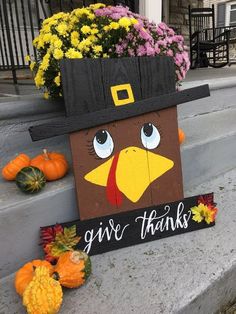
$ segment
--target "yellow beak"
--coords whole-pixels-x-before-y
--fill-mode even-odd
[[[171,160],[162,156],[140,148],[132,146],[124,149],[120,152],[115,176],[116,180],[116,184],[119,190],[131,201],[135,203],[139,200],[145,191],[152,182],[169,170],[174,166],[174,162]],[[84,176],[85,180],[97,185],[103,186],[107,186],[107,182],[109,174],[114,157],[113,157]]]

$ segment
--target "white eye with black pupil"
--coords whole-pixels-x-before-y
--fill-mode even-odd
[[[112,138],[110,134],[107,130],[99,130],[95,135],[93,141],[93,146],[96,153],[98,157],[102,158],[106,158],[110,156],[112,154],[114,147],[114,143]]]
[[[141,131],[141,140],[144,147],[148,149],[154,149],[159,145],[160,141],[160,134],[157,128],[151,123],[146,123],[142,126]]]

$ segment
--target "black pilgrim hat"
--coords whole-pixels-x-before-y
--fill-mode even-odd
[[[61,61],[61,68],[64,98],[65,102],[66,116],[49,123],[30,127],[29,130],[32,140],[35,141],[59,135],[70,133],[111,122],[121,120],[151,112],[160,110],[191,101],[209,96],[209,85],[204,85],[180,91],[176,90],[175,76],[176,76],[174,63],[172,58],[164,56],[158,57],[113,58],[101,59],[65,59]]]

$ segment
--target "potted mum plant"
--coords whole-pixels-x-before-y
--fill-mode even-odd
[[[62,92],[60,66],[60,60],[67,58],[112,58],[125,57],[148,56],[162,56],[164,55],[173,57],[176,68],[176,81],[177,85],[183,80],[190,66],[187,50],[182,36],[177,34],[163,22],[157,25],[146,18],[130,11],[128,8],[120,6],[106,6],[103,4],[99,3],[82,8],[76,9],[69,13],[60,12],[44,20],[39,36],[34,39],[33,44],[37,51],[38,56],[37,60],[30,59],[30,67],[35,75],[35,83],[37,88],[43,89],[45,98],[51,97],[53,98],[62,96]]]

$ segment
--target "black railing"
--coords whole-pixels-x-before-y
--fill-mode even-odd
[[[102,2],[103,3],[109,5],[113,4],[111,5],[121,4],[127,6],[133,11],[138,11],[138,2],[140,1],[126,1],[122,0],[118,1],[110,1],[108,0],[100,1],[72,0],[45,0],[45,1],[48,5],[49,10],[51,15],[59,11],[70,11],[78,7],[87,6],[92,3]]]
[[[60,11],[70,11],[78,7],[86,6],[92,3],[96,3],[101,1],[62,0],[0,0],[0,70],[11,70],[12,72],[13,80],[16,85],[17,81],[17,76],[16,71],[19,69],[29,68],[29,64],[25,60],[25,55],[34,55],[34,58],[37,59],[37,55],[32,43],[33,39],[38,35],[42,21],[53,14]],[[121,4],[130,7],[131,10],[137,12],[138,10],[138,0],[128,1],[114,1],[104,0],[103,3],[112,5]]]

